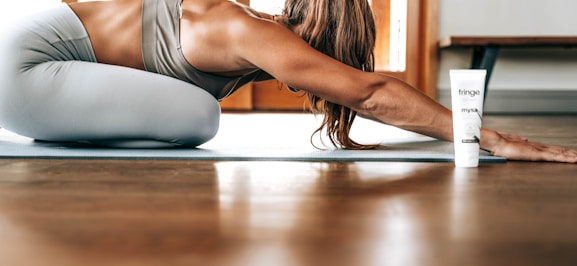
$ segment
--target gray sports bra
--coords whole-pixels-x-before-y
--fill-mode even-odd
[[[258,70],[241,76],[231,77],[227,77],[209,73],[198,70],[188,63],[181,51],[179,26],[182,12],[181,5],[182,0],[166,0],[162,1],[154,0],[144,0],[142,11],[142,49],[144,64],[147,71],[161,74],[173,77],[195,85],[207,91],[220,101],[225,98],[242,86],[257,79],[264,71]]]

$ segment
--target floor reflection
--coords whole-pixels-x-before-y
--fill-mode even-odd
[[[456,241],[465,240],[471,232],[478,232],[475,228],[476,224],[480,217],[477,216],[478,212],[476,205],[475,194],[475,188],[478,180],[477,176],[478,168],[455,168],[454,171],[452,191],[452,196],[450,218],[451,237]]]
[[[449,164],[389,163],[222,162],[207,164],[152,162],[143,170],[124,170],[125,164],[95,161],[80,163],[79,168],[92,169],[83,175],[71,176],[58,164],[21,164],[10,178],[0,178],[0,236],[4,242],[0,247],[0,264],[17,261],[22,264],[38,261],[37,257],[28,257],[24,254],[43,254],[45,265],[156,265],[162,262],[201,262],[205,265],[407,265],[428,260],[429,250],[423,247],[423,239],[432,238],[428,230],[440,224],[428,221],[431,216],[447,216],[451,209],[451,195],[443,194],[443,188],[451,186],[453,166]],[[427,204],[428,198],[438,190],[447,204]]]
[[[245,249],[242,256],[247,265],[253,265],[259,261],[259,257],[269,253],[263,251],[274,249],[279,257],[274,265],[293,265],[296,257],[298,264],[308,264],[320,258],[317,263],[329,265],[349,265],[361,263],[365,265],[407,265],[426,260],[427,255],[420,241],[425,235],[424,218],[420,216],[423,207],[413,193],[424,179],[430,179],[432,184],[439,183],[435,178],[449,178],[450,168],[432,169],[426,165],[399,163],[353,163],[331,164],[322,163],[310,164],[284,162],[280,163],[221,163],[217,164],[222,231],[230,235],[247,234],[240,236],[254,240],[258,243],[267,242],[267,249],[262,249],[257,245]],[[442,213],[447,214],[447,209],[440,209]],[[275,170],[264,170],[265,166]]]

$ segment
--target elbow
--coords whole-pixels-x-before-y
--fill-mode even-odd
[[[355,108],[356,112],[363,116],[367,116],[369,117],[373,116],[373,114],[377,112],[378,108],[377,100],[375,99],[374,98],[374,94],[371,94],[371,95],[364,99],[358,104],[357,108]]]
[[[354,110],[360,115],[364,117],[374,118],[374,117],[378,116],[379,110],[381,109],[383,101],[385,101],[385,93],[383,93],[384,88],[386,88],[388,81],[384,78],[380,77],[371,81],[366,85],[362,87],[360,96],[361,96],[355,106]]]
[[[396,126],[400,126],[407,122],[404,120],[405,108],[412,108],[406,105],[406,95],[404,95],[401,83],[397,79],[390,76],[375,74],[363,90],[362,97],[355,111],[362,117],[366,118],[386,124]]]

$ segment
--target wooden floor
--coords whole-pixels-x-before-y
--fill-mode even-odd
[[[450,163],[350,163],[258,162],[130,161],[52,160],[0,160],[0,265],[5,266],[97,266],[198,265],[522,265],[577,265],[577,165],[545,163],[513,162],[481,165],[478,169],[457,169]],[[488,126],[522,134],[534,140],[577,148],[577,116],[524,117],[488,117],[483,121]]]

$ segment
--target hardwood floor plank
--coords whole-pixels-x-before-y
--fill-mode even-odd
[[[577,258],[577,165],[549,163],[512,162],[501,164],[482,164],[477,169],[457,169],[450,163],[358,162],[354,163],[165,161],[39,160],[0,160],[0,265],[66,266],[71,265],[192,265],[576,265]],[[577,148],[577,117],[567,116],[498,117],[486,117],[484,123],[501,130],[520,133],[536,140]]]

